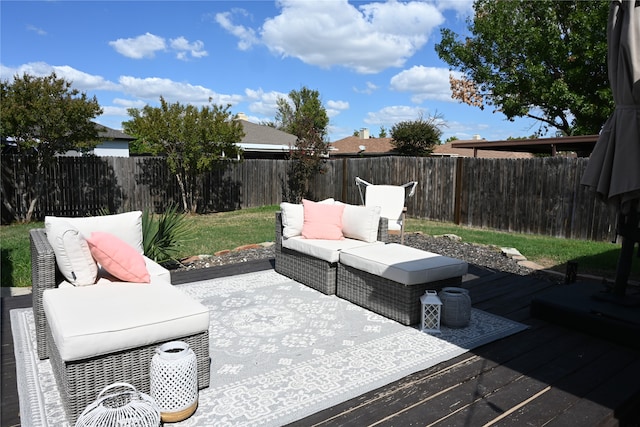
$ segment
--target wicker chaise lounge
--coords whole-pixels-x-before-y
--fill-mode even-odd
[[[68,284],[60,286],[64,278],[57,265],[55,253],[44,229],[32,229],[30,233],[32,265],[32,294],[38,356],[41,360],[49,357],[68,421],[73,425],[79,415],[103,388],[115,382],[128,382],[147,394],[150,388],[150,362],[158,346],[167,341],[179,340],[187,342],[196,355],[198,366],[198,384],[201,389],[210,386],[210,368],[208,326],[208,309],[168,283],[145,284],[129,283],[118,283],[76,287]]]

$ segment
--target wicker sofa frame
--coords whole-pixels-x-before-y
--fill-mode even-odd
[[[46,236],[45,229],[30,229],[32,269],[32,291],[33,309],[36,331],[38,358],[43,359],[50,358],[53,372],[56,379],[67,418],[72,425],[87,405],[92,402],[103,388],[115,382],[124,381],[133,385],[140,391],[148,393],[150,389],[149,366],[154,353],[160,342],[126,350],[75,361],[65,361],[61,358],[47,323],[43,305],[43,294],[46,289],[54,289],[63,278],[57,267],[53,250]],[[193,349],[197,357],[198,371],[198,385],[200,389],[208,387],[210,382],[209,338],[207,330],[201,333],[174,339],[184,341]]]
[[[337,273],[337,267],[338,263],[332,263],[286,248],[282,246],[283,232],[282,215],[279,210],[275,215],[275,233],[276,237],[275,250],[275,271],[288,277],[296,281],[319,291],[325,294],[331,295],[336,293]],[[388,242],[388,220],[385,218],[380,218],[377,240],[386,243]]]

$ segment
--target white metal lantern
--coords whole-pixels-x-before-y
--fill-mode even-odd
[[[176,422],[186,419],[195,412],[198,404],[198,393],[197,360],[196,355],[186,342],[174,341],[162,345],[156,349],[156,353],[152,358],[150,370],[150,384],[151,394],[160,408],[160,414],[163,422]]]
[[[421,305],[421,331],[428,333],[435,334],[440,333],[440,320],[442,303],[436,291],[432,290],[427,290],[424,295],[420,297]]]

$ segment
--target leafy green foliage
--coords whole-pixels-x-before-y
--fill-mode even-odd
[[[426,119],[422,117],[414,121],[406,121],[400,122],[394,125],[391,130],[392,144],[396,147],[396,151],[400,154],[410,156],[427,156],[432,152],[435,145],[439,143],[443,131],[439,128],[441,121],[440,116],[433,116]]]
[[[192,105],[183,105],[179,103],[169,104],[161,96],[160,107],[146,106],[142,109],[129,109],[128,113],[133,119],[122,124],[127,133],[137,138],[136,144],[143,150],[153,154],[166,156],[169,169],[177,179],[182,198],[182,206],[185,212],[197,213],[200,200],[199,189],[203,173],[218,167],[222,167],[241,154],[241,150],[237,144],[244,136],[242,125],[237,121],[232,120],[229,104],[225,107],[215,105],[198,108]]]
[[[298,202],[304,197],[309,197],[309,181],[314,175],[323,171],[325,161],[329,146],[327,139],[327,127],[329,123],[329,119],[325,109],[321,102],[319,92],[304,87],[299,91],[293,90],[289,93],[288,99],[282,98],[277,99],[278,110],[275,119],[279,129],[294,135],[297,137],[296,145],[290,155],[292,160],[286,182],[282,184],[283,190],[283,199],[292,202]]]
[[[47,188],[44,184],[42,171],[56,155],[72,150],[86,151],[95,147],[100,141],[98,137],[98,126],[90,120],[103,113],[95,97],[89,99],[86,94],[71,88],[71,82],[57,78],[56,73],[43,77],[36,77],[25,74],[21,77],[15,76],[12,82],[5,80],[0,83],[0,98],[2,102],[2,113],[0,117],[0,132],[3,139],[11,138],[15,141],[17,153],[22,155],[25,167],[31,172],[33,179],[25,183],[26,191],[22,198],[27,213],[25,218],[17,218],[28,222],[32,218],[37,202]],[[3,202],[10,213],[15,211],[3,193]],[[13,175],[3,171],[3,179],[11,179]]]
[[[566,135],[597,134],[613,109],[613,101],[608,81],[606,60],[607,56],[606,30],[609,1],[558,1],[554,0],[516,1],[476,0],[474,4],[475,16],[468,24],[469,35],[459,35],[448,29],[441,30],[441,42],[435,45],[438,56],[464,75],[460,78],[451,75],[453,97],[464,103],[482,108],[486,105],[493,106],[510,120],[519,117],[533,118],[541,123],[540,133],[551,127],[559,129]]]
[[[186,221],[186,215],[178,212],[177,206],[174,205],[169,207],[164,213],[157,215],[152,215],[148,209],[143,210],[142,222],[143,246],[145,255],[157,262],[171,261],[180,248],[189,232],[188,224]]]

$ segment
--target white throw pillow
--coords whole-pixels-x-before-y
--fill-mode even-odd
[[[304,210],[302,204],[295,204],[287,202],[281,202],[280,207],[282,216],[283,234],[283,238],[289,238],[299,236],[301,235],[304,222]],[[332,204],[336,201],[332,198],[328,198],[318,203]]]
[[[56,257],[56,262],[60,271],[68,282],[76,286],[83,286],[95,284],[98,271],[97,265],[91,254],[88,244],[84,236],[72,225],[65,221],[57,220],[51,220],[52,217],[45,217],[45,227],[48,240],[52,247]]]
[[[345,237],[364,241],[369,243],[377,241],[378,230],[381,208],[378,206],[372,207],[358,206],[346,204],[343,212],[342,223],[342,231]]]
[[[294,204],[286,202],[282,202],[280,206],[282,218],[283,232],[283,238],[289,238],[301,235],[304,219],[304,212],[302,204]]]
[[[85,236],[89,237],[93,232],[97,231],[109,233],[114,235],[136,249],[140,254],[144,253],[142,230],[142,211],[132,211],[124,213],[109,215],[102,215],[87,217],[46,217],[53,221],[64,221],[73,226]]]

